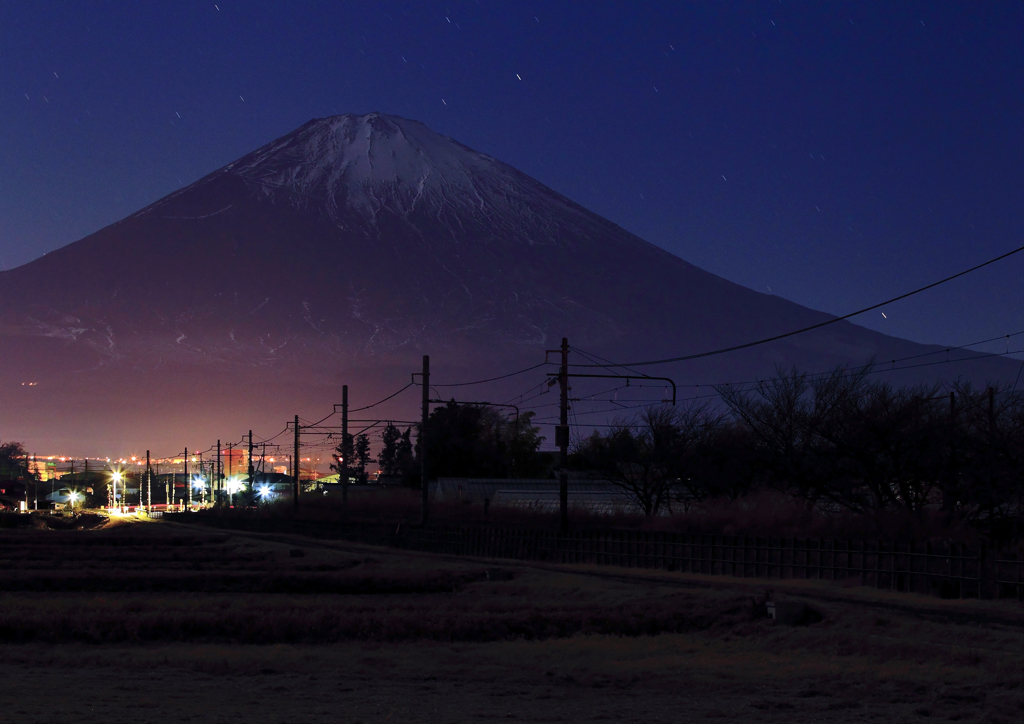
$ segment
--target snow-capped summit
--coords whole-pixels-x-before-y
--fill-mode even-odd
[[[344,115],[311,121],[296,131],[227,166],[223,171],[243,178],[268,197],[280,199],[282,191],[307,203],[322,203],[331,214],[344,207],[374,212],[385,206],[398,213],[409,214],[424,206],[436,210],[445,204],[472,205],[484,209],[495,186],[515,189],[515,172],[506,165],[431,131],[422,123],[377,113],[362,116]]]

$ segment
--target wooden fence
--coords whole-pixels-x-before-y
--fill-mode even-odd
[[[185,513],[167,514],[165,518],[232,528],[270,532],[288,532],[323,538],[343,539],[412,550],[462,556],[650,569],[719,576],[765,579],[837,581],[890,590],[925,593],[950,598],[1024,598],[1024,550],[981,547],[973,550],[953,543],[943,545],[798,538],[700,535],[619,530],[583,530],[564,535],[552,531],[487,527],[430,525],[424,526],[316,522],[303,520],[217,517]]]

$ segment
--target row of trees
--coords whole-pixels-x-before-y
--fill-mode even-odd
[[[450,402],[433,410],[428,418],[426,437],[430,478],[447,477],[544,477],[551,474],[551,457],[538,452],[541,442],[540,429],[530,424],[535,413],[531,412],[509,419],[488,407]],[[402,430],[388,422],[381,435],[381,449],[376,459],[382,475],[401,479],[410,486],[418,486],[421,478],[420,455],[421,442],[418,428],[414,440],[412,427]],[[331,469],[358,482],[367,481],[366,466],[374,460],[369,454],[370,442],[366,435],[349,436],[334,451]]]
[[[793,369],[750,387],[719,387],[717,401],[647,408],[635,418],[623,419],[574,443],[569,463],[577,473],[608,481],[622,488],[648,516],[679,510],[710,499],[734,500],[765,488],[786,493],[819,510],[861,512],[932,509],[953,512],[979,523],[1004,523],[1021,516],[1024,481],[1024,393],[1000,387],[977,389],[968,384],[896,387],[870,377],[870,370],[836,370],[829,374],[811,376]],[[487,407],[450,402],[430,412],[426,432],[430,478],[451,477],[531,478],[552,476],[555,462],[550,454],[540,452],[540,429],[532,424],[533,412],[510,419]],[[420,483],[420,432],[389,425],[384,429],[378,463],[384,475],[401,477],[414,487]],[[365,467],[369,462],[369,440],[363,435],[348,443],[356,479],[365,479]],[[335,470],[344,468],[344,443],[338,447]]]
[[[369,474],[366,467],[374,460],[370,454],[370,439],[364,434],[355,435],[344,434],[341,441],[333,453],[334,462],[329,467],[343,478],[347,478],[358,483],[367,483]]]
[[[863,513],[896,509],[919,510],[928,507],[957,512],[981,522],[1008,521],[1021,514],[1024,473],[1024,393],[1001,388],[976,389],[966,384],[896,388],[868,377],[868,369],[855,373],[839,369],[827,375],[812,377],[794,370],[746,389],[727,385],[717,390],[723,403],[651,408],[632,420],[622,420],[578,443],[574,452],[575,466],[621,486],[648,515],[712,498],[736,498],[756,489],[769,488],[789,493],[819,508]]]

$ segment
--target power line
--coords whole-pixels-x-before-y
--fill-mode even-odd
[[[991,357],[1000,357],[1024,352],[1023,348],[999,353],[981,353],[973,356],[927,362],[899,367],[870,369],[876,365],[872,364],[843,370],[843,377],[863,372],[865,374],[877,374]],[[619,405],[619,408],[610,408],[602,410],[594,410],[578,413],[582,415],[590,415],[605,412],[617,412],[623,409],[637,409],[649,403],[657,403],[661,400],[646,400],[628,399],[620,401],[615,400],[576,398],[576,402],[607,402]],[[961,346],[918,355],[914,355],[889,361],[882,364],[893,364],[951,351],[1003,339],[1007,339],[1024,334],[1024,330],[1013,334],[1000,336]],[[699,386],[717,388],[733,385],[741,388],[748,385],[765,384],[777,387],[778,381],[771,378],[766,380],[754,380],[689,386],[695,388]],[[720,397],[721,393],[717,389],[713,392],[679,399],[682,402]],[[812,380],[832,374],[832,371],[807,374],[806,378]],[[549,417],[536,419],[536,424],[554,424],[545,421],[555,419]],[[535,410],[553,407],[557,402],[529,408]],[[626,403],[643,403],[639,405],[626,406]]]
[[[953,351],[961,350],[1001,340],[1009,340],[1017,336],[1024,335],[1024,330],[1009,334],[1002,335],[958,346],[948,347],[932,351],[890,360],[876,361],[855,367],[849,368],[847,373],[851,374],[860,370],[866,370],[868,374],[874,374],[915,368],[919,366],[927,366],[965,361],[991,356],[1005,356],[1018,353],[1007,348],[1006,353],[984,353],[970,357],[963,357],[938,361],[924,365],[910,365],[902,367],[895,367],[896,363],[942,354],[948,354]],[[684,385],[680,386],[693,388],[706,387],[720,387],[726,385],[734,385],[738,386],[761,383],[766,380],[752,380]],[[811,379],[832,374],[832,370],[822,372],[810,373],[806,376]],[[886,369],[881,365],[894,365],[890,368]]]
[[[349,414],[356,412],[373,408],[395,397],[415,384],[411,382],[394,393],[370,405],[349,410]]]
[[[609,363],[613,366],[621,368],[653,365],[684,361],[717,355],[749,348],[790,337],[827,326],[912,296],[940,285],[1007,258],[1024,250],[1024,245],[1011,251],[953,275],[906,293],[848,314],[830,319],[820,323],[796,330],[751,342],[701,353],[657,360],[648,360],[624,363]],[[572,365],[576,367],[605,367],[605,365],[592,364],[590,365]]]
[[[554,364],[545,361],[536,365],[506,374],[491,378],[469,382],[438,384],[434,383],[433,386],[438,387],[456,387],[467,386],[486,383],[508,378],[534,370],[549,364]]]
[[[536,384],[519,394],[509,398],[504,402],[510,403],[518,399],[521,404],[524,400],[525,396],[539,388],[545,388],[545,393],[549,383],[545,380],[537,384]]]
[[[614,371],[611,365],[615,365],[611,361],[593,353],[589,353],[576,347],[571,347],[571,349],[590,361],[594,363],[594,366],[608,370],[610,372]],[[618,367],[620,367],[641,376],[645,376],[643,373],[633,369],[619,365]],[[608,364],[601,364],[598,360],[605,363]],[[574,366],[578,365],[570,365]]]

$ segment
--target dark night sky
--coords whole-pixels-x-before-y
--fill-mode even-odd
[[[633,3],[393,2],[258,3],[218,2],[0,3],[0,269],[12,268],[106,226],[317,116],[378,110],[408,117],[509,163],[640,236],[730,280],[833,313],[844,313],[959,271],[1024,243],[1024,9],[1020,2],[950,3]],[[918,341],[959,344],[1024,329],[1024,258],[1023,254],[950,285],[856,320],[869,327]]]

